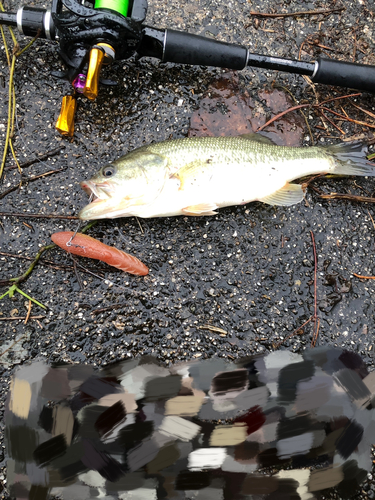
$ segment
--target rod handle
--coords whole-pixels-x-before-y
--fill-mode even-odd
[[[318,58],[316,62],[316,70],[311,78],[313,82],[356,89],[369,92],[375,93],[375,66],[358,64],[333,60],[330,59]]]
[[[248,50],[242,46],[219,41],[209,38],[184,32],[167,29],[166,32],[164,46],[163,62],[169,62],[183,64],[210,66],[240,70],[246,68]]]

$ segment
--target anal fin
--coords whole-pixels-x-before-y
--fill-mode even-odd
[[[215,204],[209,203],[200,203],[202,204],[193,205],[182,209],[183,213],[187,215],[194,216],[201,216],[214,215],[218,213],[214,211],[219,207]]]
[[[268,196],[259,199],[259,201],[266,203],[270,205],[286,206],[290,206],[301,202],[304,198],[304,192],[301,185],[295,184],[287,183],[284,187]]]

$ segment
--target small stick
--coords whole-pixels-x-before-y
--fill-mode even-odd
[[[310,11],[303,11],[291,13],[264,13],[251,11],[249,15],[259,17],[278,18],[291,17],[298,16],[321,15],[325,15],[330,14],[336,12],[340,12],[347,9],[344,7],[340,7],[336,8],[327,10],[321,9]]]
[[[375,198],[371,197],[366,197],[349,194],[332,193],[330,194],[322,194],[318,191],[317,190],[318,195],[323,199],[343,199],[358,202],[371,203],[375,203]],[[316,187],[312,189],[316,190]]]
[[[274,117],[272,118],[263,125],[256,130],[256,132],[258,132],[262,130],[269,125],[284,115],[292,111],[303,108],[307,107],[311,107],[311,105],[309,104],[301,104],[303,105],[298,105],[290,108],[280,113]]]
[[[274,349],[277,349],[281,345],[287,340],[288,340],[304,328],[308,323],[312,321],[313,317],[312,315],[308,320],[304,322],[301,326],[297,328],[290,334],[282,340],[275,344],[273,344]]]
[[[277,349],[284,342],[292,337],[297,333],[303,329],[306,325],[312,321],[314,321],[314,333],[311,344],[311,347],[315,347],[318,338],[320,325],[320,320],[317,313],[317,258],[315,242],[314,233],[310,231],[313,246],[314,260],[314,314],[299,327],[281,341],[273,344],[274,349]]]
[[[32,177],[22,178],[19,184],[15,186],[13,186],[8,189],[0,194],[0,199],[4,198],[5,196],[18,189],[25,183],[33,182],[34,181],[40,178],[48,176],[56,173],[60,173],[66,169],[62,168],[64,169],[54,170],[41,174]]]
[[[323,101],[318,105],[320,106],[329,102],[333,101],[347,98],[352,97],[360,96],[363,94],[361,93],[357,93],[353,94],[342,96],[337,97],[328,99],[328,100]]]
[[[142,234],[144,234],[144,232],[141,224],[138,217],[136,217],[136,219],[140,228]]]
[[[79,220],[79,217],[75,216],[60,215],[48,214],[38,214],[20,213],[16,213],[0,212],[0,216],[12,217],[16,217],[37,218],[42,218],[60,219],[75,220]]]
[[[318,336],[319,331],[320,321],[318,320],[317,311],[317,257],[314,234],[311,230],[310,233],[313,247],[314,263],[314,314],[313,318],[314,324],[314,332],[315,332],[311,343],[311,347],[315,347]]]
[[[26,325],[30,317],[31,309],[32,305],[32,301],[30,299],[29,301],[28,309],[27,313],[24,323]]]
[[[37,253],[26,272],[19,276],[15,278],[10,278],[9,281],[12,282],[16,285],[26,280],[32,272],[35,266],[38,262],[43,253],[52,249],[56,247],[56,246],[53,242],[52,244],[41,247],[39,251]],[[89,223],[80,231],[83,233],[87,231],[90,228],[97,223],[97,221],[93,221]]]
[[[8,47],[6,41],[5,34],[2,25],[0,25],[0,30],[2,37],[5,49],[6,56],[7,58],[8,65],[9,67],[11,63],[10,59]],[[4,11],[3,8],[2,11]]]
[[[16,341],[4,351],[1,353],[0,354],[0,358],[5,354],[18,343],[27,335],[25,334],[24,334]],[[0,318],[0,320],[1,320],[7,319],[5,320],[17,319],[15,318]],[[17,318],[18,319],[24,319],[22,318]]]
[[[224,335],[227,335],[228,333],[227,331],[221,328],[206,324],[206,325],[199,326],[196,328],[200,329],[207,330]]]
[[[323,117],[334,127],[343,135],[345,135],[345,132],[340,129],[334,122],[327,117],[321,109],[319,110]]]
[[[2,161],[0,167],[0,180],[2,177],[6,159],[9,145],[11,126],[12,100],[13,94],[12,95],[13,83],[13,78],[15,66],[16,59],[16,55],[13,53],[10,69],[9,85],[8,100],[8,119],[6,133],[4,150],[3,151],[3,156]]]
[[[25,317],[0,317],[0,321],[4,321],[21,320],[23,321],[27,318]],[[39,315],[35,316],[30,316],[29,319],[33,319],[37,320],[38,319],[42,319],[46,317],[47,316],[42,315]],[[3,354],[5,353],[1,353],[0,356]],[[10,347],[13,347],[14,343],[13,345]],[[4,352],[6,352],[5,350]]]
[[[368,213],[373,225],[373,226],[375,230],[375,222],[369,210],[368,209]]]
[[[60,153],[65,147],[66,146],[62,144],[62,145],[55,149],[45,153],[44,154],[27,161],[19,165],[21,169],[26,168],[40,161],[40,162],[45,160]],[[5,171],[6,170],[12,170],[18,168],[16,164],[12,166],[6,167]]]
[[[375,118],[375,114],[369,111],[364,109],[361,107],[357,105],[352,102],[349,103],[352,104],[352,105],[366,114],[372,117],[373,118]]]
[[[121,303],[119,304],[113,304],[109,306],[94,310],[91,311],[90,314],[95,314],[93,315],[99,314],[103,312],[110,311],[110,310],[119,309],[127,306],[127,303]]]
[[[375,128],[375,125],[370,124],[366,122],[361,121],[350,118],[349,117],[338,113],[330,109],[323,106],[322,109],[323,109],[347,121],[351,122],[368,127],[373,128]]]
[[[316,46],[330,51],[337,52],[341,52],[334,49],[333,49],[329,47],[316,42],[312,42],[308,41],[306,42],[310,45]]]
[[[362,279],[375,279],[375,276],[365,276],[354,273],[351,273],[356,277]]]

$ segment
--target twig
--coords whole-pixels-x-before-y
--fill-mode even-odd
[[[30,299],[29,301],[28,309],[27,313],[24,323],[26,325],[30,317],[31,309],[32,305],[32,301]]]
[[[60,219],[75,220],[79,220],[79,216],[73,216],[49,214],[38,214],[20,213],[16,213],[0,212],[0,216],[13,217],[37,218]]]
[[[373,118],[375,118],[375,114],[367,110],[366,110],[350,101],[350,105],[351,104],[358,109],[368,115],[372,117]]]
[[[298,16],[321,15],[325,15],[330,14],[336,12],[340,12],[347,9],[344,7],[340,7],[336,8],[327,10],[321,9],[310,11],[302,11],[291,13],[264,13],[251,11],[250,14],[252,16],[261,17],[276,18],[291,17]]]
[[[31,47],[36,40],[37,40],[41,33],[41,31],[39,28],[37,33],[31,41],[29,41],[27,45],[22,49],[16,52],[16,57],[18,57],[21,55]]]
[[[308,120],[306,116],[302,110],[300,110],[300,112],[306,124],[311,140],[311,144],[314,145],[314,139]],[[273,84],[273,87],[278,88],[280,88],[286,92],[290,95],[292,99],[295,103],[297,106],[297,102],[294,96],[291,91],[287,88],[281,85],[275,84]]]
[[[8,65],[9,67],[11,63],[8,47],[6,41],[5,34],[2,25],[0,25],[0,30],[2,37],[5,49]]]
[[[138,217],[136,217],[136,219],[140,228],[142,234],[144,234],[144,232],[141,224]]]
[[[375,276],[366,276],[360,275],[356,273],[351,273],[356,277],[362,279],[375,279]]]
[[[273,348],[276,349],[286,341],[288,340],[295,335],[300,331],[302,331],[301,334],[304,334],[303,329],[308,323],[312,321],[313,317],[312,315],[308,320],[304,322],[301,326],[295,329],[292,333],[287,336],[282,340],[277,343],[275,343],[273,344]]]
[[[0,358],[5,354],[12,348],[22,340],[26,335],[27,334],[24,334],[16,341],[4,351],[0,354]],[[5,319],[9,320],[14,318],[0,318],[1,319]]]
[[[9,86],[8,99],[8,117],[6,135],[2,161],[0,167],[0,180],[2,177],[4,168],[8,150],[10,137],[11,125],[12,101],[13,76],[14,72],[15,64],[16,60],[16,56],[17,55],[13,54],[12,60],[10,68]]]
[[[9,86],[8,97],[8,115],[6,135],[2,161],[0,165],[0,179],[2,178],[9,146],[11,147],[14,158],[16,159],[13,148],[11,144],[11,140],[13,133],[14,128],[15,106],[15,94],[14,83],[13,83],[16,59],[31,46],[40,35],[40,29],[36,36],[21,50],[19,50],[19,46],[11,28],[9,28],[11,33],[14,45],[12,60],[10,64]],[[4,11],[2,4],[0,2],[0,9]],[[5,37],[3,37],[5,46],[7,47]]]
[[[38,161],[41,162],[47,159],[60,153],[65,147],[64,143],[61,146],[32,159],[20,164],[20,168],[23,169],[28,167],[38,162]],[[5,170],[13,170],[19,167],[16,166],[18,165],[11,165],[13,166],[6,167]]]
[[[35,299],[31,297],[21,290],[18,285],[24,281],[29,277],[40,258],[45,252],[51,249],[56,247],[55,243],[48,245],[41,248],[37,253],[26,272],[19,276],[15,278],[10,278],[9,282],[14,284],[1,296],[0,295],[0,300],[8,295],[11,299],[16,291],[21,294],[41,307],[45,309],[47,308],[45,306]],[[97,223],[97,221],[92,221],[83,228],[81,232],[83,233]]]
[[[95,315],[97,314],[101,314],[100,313],[116,309],[119,309],[127,306],[127,303],[122,303],[118,304],[113,304],[109,306],[94,310],[93,310],[89,313]]]
[[[315,347],[318,338],[320,322],[317,313],[317,257],[314,234],[311,230],[310,233],[313,247],[314,261],[314,314],[313,318],[314,324],[314,335],[311,343],[311,347]]]
[[[357,92],[356,94],[352,94],[329,99],[320,103],[316,104],[304,104],[292,107],[278,114],[272,118],[267,122],[256,130],[257,133],[262,130],[280,118],[284,115],[292,111],[303,108],[308,107],[321,110],[324,109],[338,115],[339,117],[348,121],[351,121],[361,125],[369,126],[370,127],[375,128],[375,126],[362,122],[357,121],[336,113],[328,108],[327,108],[322,105],[332,101],[357,96],[362,94]]]
[[[374,230],[375,228],[375,222],[369,210],[368,209],[368,213],[373,225]]]
[[[32,182],[39,179],[40,178],[65,171],[65,168],[64,168],[57,170],[53,170],[36,176],[30,177],[23,177],[18,185],[10,187],[5,191],[1,193],[0,194],[0,199],[4,198],[6,196],[12,192],[17,190],[21,188],[24,183],[28,184],[26,183]]]
[[[292,111],[303,108],[310,107],[312,106],[309,104],[302,104],[300,105],[294,106],[280,113],[265,123],[265,124],[258,128],[256,132],[258,132],[262,130],[272,123],[276,120],[280,118],[284,115]]]
[[[320,108],[323,109],[331,113],[340,118],[354,123],[372,128],[375,128],[375,125],[370,124],[366,122],[361,121],[350,118],[349,117],[338,113],[330,109],[323,106],[323,107]]]
[[[329,102],[333,102],[332,101],[344,99],[352,97],[360,96],[363,94],[361,93],[354,93],[356,94],[351,94],[328,99],[319,103],[319,107],[320,106]]]
[[[303,329],[306,325],[312,321],[314,322],[314,332],[311,344],[311,347],[315,347],[318,338],[320,325],[320,320],[317,313],[317,257],[314,234],[311,230],[310,233],[313,247],[314,263],[314,314],[299,327],[294,330],[293,332],[277,343],[273,343],[273,348],[276,349],[286,341],[301,331],[304,333]]]
[[[323,110],[319,109],[320,112],[323,117],[335,128],[343,135],[345,135],[345,132],[341,129],[331,120],[324,114]]]
[[[228,333],[227,331],[221,328],[206,324],[206,325],[199,326],[196,328],[200,329],[207,330],[217,333],[218,333],[222,335],[227,335]]]
[[[18,320],[23,321],[27,318],[25,317],[0,317],[0,321],[7,321]],[[31,320],[34,319],[42,319],[46,317],[47,316],[42,315],[39,315],[35,316],[29,316],[28,320],[29,319]],[[0,356],[6,352],[5,350]],[[13,345],[10,347],[13,347],[14,343]]]
[[[349,194],[332,193],[330,194],[323,194],[318,190],[312,186],[311,186],[317,193],[322,199],[343,199],[356,202],[371,203],[375,203],[375,198],[371,197],[366,197]]]

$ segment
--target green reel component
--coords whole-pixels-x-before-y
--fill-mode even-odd
[[[96,0],[94,8],[97,9],[109,9],[118,13],[126,17],[128,16],[129,4],[129,0]]]

